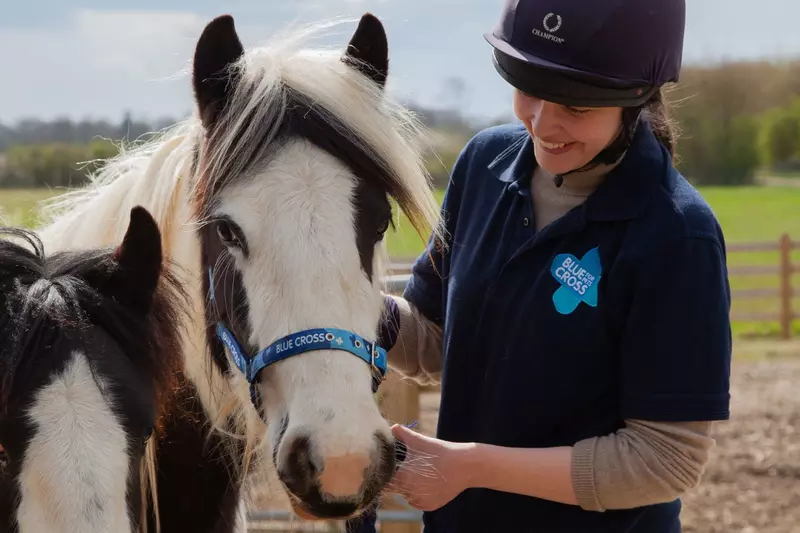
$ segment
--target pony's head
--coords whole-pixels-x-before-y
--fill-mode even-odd
[[[242,401],[255,405],[266,422],[273,460],[297,513],[308,518],[337,518],[349,516],[371,504],[395,471],[395,445],[373,395],[385,369],[385,354],[373,346],[384,304],[381,293],[384,236],[392,220],[391,200],[395,200],[421,235],[428,236],[439,214],[417,142],[420,127],[414,116],[391,101],[384,91],[388,68],[387,38],[380,20],[368,14],[362,18],[345,52],[296,50],[282,43],[245,52],[229,15],[210,21],[197,43],[193,66],[194,92],[203,132],[196,159],[194,201],[199,219],[211,349],[215,362],[235,380],[248,372],[253,393]]]
[[[177,286],[163,266],[159,228],[146,210],[134,208],[128,230],[119,248],[61,252],[47,257],[36,234],[9,227],[0,231],[6,238],[0,241],[0,462],[0,527],[3,531],[81,533],[129,532],[137,530],[142,501],[139,490],[144,479],[140,469],[148,440],[156,425],[160,405],[168,396],[176,366],[181,364],[178,334],[173,330],[179,322]]]

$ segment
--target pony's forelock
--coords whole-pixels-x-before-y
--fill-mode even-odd
[[[431,183],[422,154],[431,147],[424,127],[416,115],[389,97],[383,88],[345,62],[340,50],[321,48],[313,49],[301,48],[305,41],[325,29],[335,26],[337,21],[294,29],[294,33],[274,39],[264,46],[248,50],[239,61],[231,65],[229,74],[237,81],[228,105],[203,146],[196,195],[198,214],[206,217],[218,187],[234,177],[246,175],[274,149],[291,106],[299,104],[314,110],[327,124],[355,145],[381,169],[387,180],[388,191],[423,240],[432,232],[438,235],[438,205],[430,192]]]

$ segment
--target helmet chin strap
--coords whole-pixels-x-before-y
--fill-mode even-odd
[[[623,156],[630,146],[635,133],[641,111],[641,107],[636,108],[627,108],[623,110],[623,118],[621,127],[614,141],[601,151],[590,161],[581,167],[562,173],[556,174],[553,179],[556,187],[559,188],[564,184],[564,176],[575,173],[587,171],[601,165],[611,165],[615,163]]]

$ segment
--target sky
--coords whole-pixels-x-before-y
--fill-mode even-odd
[[[196,40],[205,24],[218,14],[231,13],[245,47],[255,46],[292,22],[311,22],[336,17],[352,18],[321,44],[344,47],[360,15],[369,10],[381,19],[387,30],[390,54],[390,90],[397,96],[435,107],[458,107],[467,114],[481,119],[511,115],[511,91],[491,67],[490,48],[481,35],[494,26],[503,0],[179,0],[7,0],[0,11],[0,123],[10,124],[27,117],[46,119],[61,117],[119,120],[127,110],[136,118],[184,117],[192,107],[188,70]],[[687,22],[683,64],[762,58],[800,57],[800,0],[687,0]],[[461,77],[467,89],[460,93],[447,90],[449,78]]]

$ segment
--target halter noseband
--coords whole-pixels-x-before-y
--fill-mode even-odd
[[[337,350],[349,352],[370,365],[373,375],[373,393],[377,392],[378,385],[385,379],[387,368],[387,358],[385,349],[350,331],[334,328],[317,328],[304,330],[282,337],[251,357],[246,357],[234,335],[219,319],[216,324],[216,334],[230,352],[236,365],[244,375],[250,385],[251,400],[257,407],[256,394],[256,385],[260,372],[265,368],[275,363],[293,356],[312,351],[323,350]],[[214,302],[214,282],[212,268],[208,267],[211,298]]]

